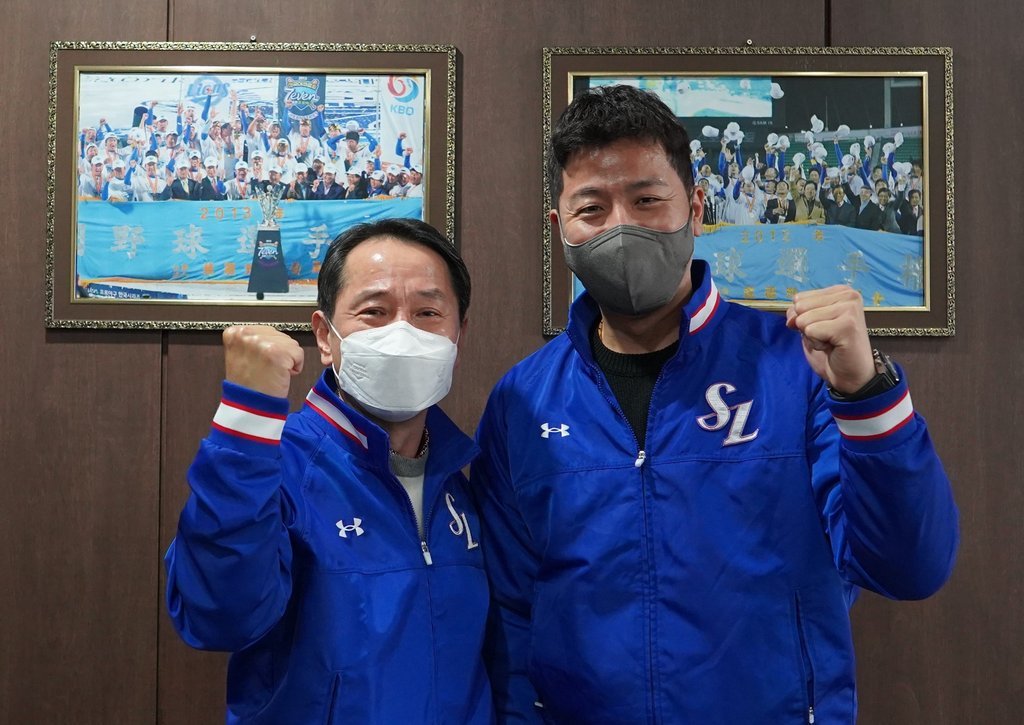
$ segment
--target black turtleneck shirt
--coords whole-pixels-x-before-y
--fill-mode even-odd
[[[641,451],[645,448],[647,421],[653,389],[664,364],[674,356],[679,346],[678,340],[667,347],[650,353],[626,354],[615,352],[604,346],[598,334],[596,323],[590,332],[590,342],[596,364],[604,374],[618,403],[633,431]]]

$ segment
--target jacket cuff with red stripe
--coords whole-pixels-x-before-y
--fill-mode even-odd
[[[900,382],[892,389],[870,398],[853,402],[841,402],[830,399],[828,405],[839,430],[844,446],[854,451],[867,452],[888,449],[898,445],[912,436],[920,426],[902,369],[899,369]]]
[[[222,388],[222,399],[213,419],[209,439],[218,445],[246,450],[258,455],[277,455],[289,407],[288,399],[271,396],[224,380]]]

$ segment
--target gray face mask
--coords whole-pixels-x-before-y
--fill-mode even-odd
[[[661,232],[633,225],[618,225],[579,245],[568,245],[563,235],[563,247],[567,265],[578,278],[602,308],[624,315],[640,315],[654,310],[666,304],[677,291],[694,248],[694,236],[690,220],[674,232]]]

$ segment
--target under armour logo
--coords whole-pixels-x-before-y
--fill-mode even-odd
[[[569,436],[569,426],[566,424],[562,424],[556,428],[552,427],[547,423],[545,423],[540,426],[542,432],[540,437],[547,439],[551,433],[559,433],[563,438]]]
[[[467,540],[467,549],[470,550],[477,548],[480,544],[474,540],[470,528],[466,513],[457,511],[454,505],[455,499],[452,494],[446,492],[445,496],[447,507],[453,519],[449,526],[450,531],[456,536],[461,536],[465,533]]]
[[[348,538],[348,532],[354,532],[357,537],[364,534],[364,530],[361,526],[362,520],[361,518],[355,517],[352,524],[346,525],[343,520],[339,520],[336,525],[339,529],[339,536],[343,538]]]
[[[697,417],[697,423],[703,429],[710,432],[721,430],[732,421],[728,434],[722,445],[727,446],[748,442],[755,439],[759,433],[759,429],[745,434],[744,429],[752,407],[753,400],[746,401],[732,406],[727,405],[723,399],[723,393],[728,394],[735,392],[736,388],[728,383],[717,383],[708,387],[705,396],[708,406],[712,409],[712,413]]]

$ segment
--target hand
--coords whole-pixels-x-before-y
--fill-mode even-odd
[[[291,379],[302,371],[304,360],[303,350],[295,339],[269,326],[232,326],[224,330],[223,337],[225,356],[225,376],[228,381],[275,397],[287,397]]]
[[[786,326],[801,333],[805,357],[814,371],[839,393],[854,394],[876,375],[870,342],[867,332],[862,297],[857,291],[846,285],[838,285],[822,289],[797,293],[786,313]]]
[[[183,103],[178,103],[177,108],[177,114],[179,115],[183,112],[184,108],[184,107]]]

